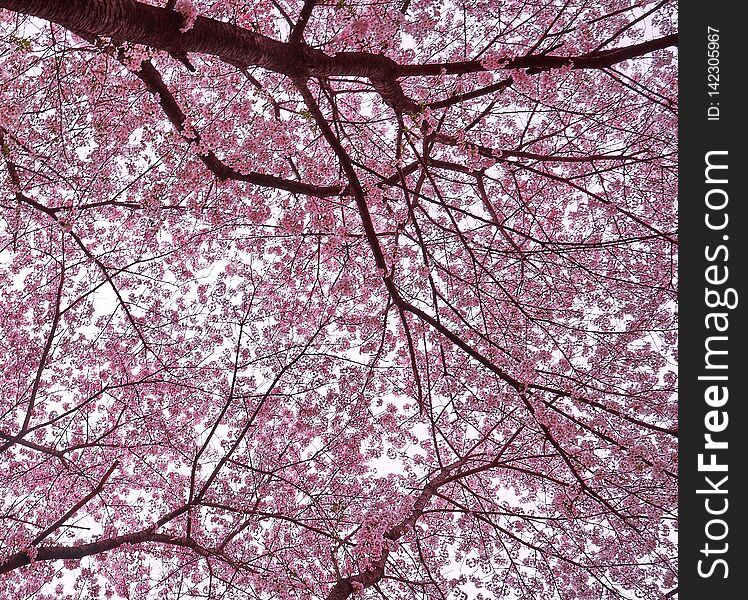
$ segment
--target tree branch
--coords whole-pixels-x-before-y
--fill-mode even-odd
[[[289,37],[289,43],[300,43],[303,39],[303,33],[311,15],[313,10],[317,3],[317,0],[305,0],[297,22],[292,31]]]
[[[31,543],[32,546],[35,546],[57,529],[68,519],[72,516],[86,504],[101,492],[106,482],[120,463],[116,460],[102,477],[94,489],[80,500],[63,515],[48,527],[37,535]]]
[[[678,34],[672,34],[637,44],[603,51],[596,51],[577,56],[533,55],[508,59],[500,68],[501,70],[526,69],[531,74],[571,65],[573,70],[590,69],[603,69],[624,61],[640,57],[653,52],[677,45],[678,41]],[[491,70],[484,67],[480,61],[472,60],[459,62],[401,65],[397,69],[397,76],[438,76],[442,74],[455,75],[479,72]]]
[[[190,29],[183,31],[182,16],[174,11],[131,0],[0,0],[0,7],[55,22],[75,32],[110,37],[182,55],[193,53],[216,56],[231,64],[254,65],[295,78],[342,76],[356,76],[368,78],[386,103],[398,112],[419,110],[419,105],[405,95],[397,79],[401,77],[455,75],[488,70],[477,60],[455,62],[401,65],[384,55],[365,52],[340,52],[331,56],[300,42],[285,43],[229,23],[198,16]],[[527,69],[530,74],[571,65],[575,69],[600,69],[677,44],[677,33],[625,47],[573,56],[532,55],[510,59],[500,69]]]

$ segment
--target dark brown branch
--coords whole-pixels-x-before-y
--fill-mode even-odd
[[[285,43],[231,24],[199,16],[189,30],[183,32],[183,19],[177,12],[131,0],[0,0],[0,7],[52,21],[75,32],[109,37],[182,55],[192,53],[216,56],[231,64],[254,65],[295,78],[342,76],[356,76],[368,78],[386,103],[398,112],[418,110],[418,104],[405,96],[397,79],[401,77],[452,75],[486,71],[479,60],[443,63],[400,65],[384,55],[362,52],[339,52],[332,56],[302,43]],[[509,59],[501,69],[527,69],[531,74],[572,64],[573,69],[602,69],[623,61],[642,56],[677,44],[677,33],[642,43],[610,50],[593,52],[578,56],[533,55]]]
[[[427,104],[432,110],[447,107],[469,100],[484,96],[496,92],[500,92],[509,87],[514,83],[513,79],[510,77],[494,84],[462,94],[455,95],[445,99]]]
[[[48,527],[37,535],[31,543],[34,547],[62,525],[79,510],[102,491],[106,482],[117,467],[119,463],[115,461],[102,477],[94,489],[80,500],[63,515]]]
[[[172,535],[154,532],[154,527],[141,531],[73,546],[43,546],[34,551],[23,551],[13,554],[0,564],[0,574],[7,573],[37,561],[78,560],[88,556],[104,553],[128,544],[159,543],[188,548],[203,556],[215,556],[214,552],[201,546],[192,540],[177,537]]]
[[[678,34],[671,34],[665,36],[637,44],[604,51],[597,51],[577,56],[533,55],[508,59],[500,68],[504,70],[515,69],[526,69],[531,74],[571,65],[573,69],[603,69],[624,61],[643,56],[652,52],[678,45]],[[397,70],[398,76],[438,76],[442,74],[455,75],[485,71],[489,70],[484,67],[479,60],[446,63],[400,65]]]
[[[460,460],[442,469],[437,475],[427,482],[416,499],[411,510],[403,520],[388,530],[384,535],[387,540],[396,541],[412,528],[422,515],[438,488],[450,480],[450,476],[463,464],[465,460]],[[364,587],[371,587],[378,583],[384,575],[385,564],[389,554],[389,550],[384,548],[379,559],[373,562],[369,568],[357,574],[340,579],[333,587],[325,600],[344,600],[354,593],[354,584],[358,584]]]
[[[305,0],[297,22],[292,31],[289,37],[289,43],[300,43],[303,39],[303,33],[314,8],[317,3],[317,0]]]
[[[297,79],[295,83],[317,125],[338,159],[339,163],[349,182],[350,189],[355,199],[366,237],[373,252],[376,266],[384,273],[387,265],[366,201],[365,194],[350,158],[326,120],[306,83],[303,79]]]
[[[4,439],[12,443],[16,443],[20,445],[55,458],[59,459],[62,464],[65,468],[68,468],[68,462],[64,455],[64,452],[57,449],[44,446],[18,437],[18,435],[14,436],[0,430],[0,438]]]
[[[281,178],[271,175],[255,172],[242,173],[225,164],[211,151],[198,153],[198,157],[213,174],[220,180],[230,180],[243,181],[256,185],[284,190],[289,192],[321,197],[335,196],[341,194],[342,188],[338,186],[318,186]],[[157,70],[150,61],[143,61],[140,68],[135,74],[157,98],[164,112],[177,131],[184,134],[186,116],[179,106]],[[201,140],[198,133],[194,131],[189,138],[194,144],[199,144]]]

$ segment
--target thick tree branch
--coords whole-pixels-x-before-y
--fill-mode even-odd
[[[174,11],[129,0],[0,0],[0,7],[49,20],[71,30],[91,35],[105,36],[166,51],[172,54],[183,55],[190,53],[212,55],[232,64],[254,65],[295,78],[341,76],[356,76],[368,78],[386,103],[398,112],[419,110],[418,104],[406,96],[397,80],[401,77],[452,75],[486,71],[482,63],[476,60],[457,62],[401,65],[383,55],[364,52],[338,52],[333,57],[296,40],[285,43],[231,24],[200,16],[189,30],[183,31],[183,17]],[[573,56],[532,55],[509,59],[502,65],[501,69],[527,69],[530,74],[571,65],[575,69],[602,69],[623,61],[642,56],[677,44],[677,33],[634,45]]]
[[[35,546],[56,530],[62,525],[79,510],[102,491],[106,482],[119,464],[116,460],[105,473],[92,491],[87,494],[58,519],[34,538],[30,545]]]
[[[592,69],[603,69],[624,61],[640,57],[655,51],[678,45],[678,34],[671,34],[633,45],[607,50],[601,50],[577,56],[533,55],[508,59],[501,66],[501,70],[520,69],[526,69],[531,74],[571,65],[573,70]],[[438,76],[442,74],[455,75],[485,71],[489,70],[479,61],[473,60],[460,62],[402,65],[398,66],[397,71],[398,76]]]
[[[198,157],[213,174],[220,180],[227,180],[244,181],[258,186],[284,190],[289,192],[321,197],[337,196],[341,194],[342,190],[341,186],[319,186],[291,180],[253,171],[243,173],[227,165],[216,156],[213,151],[197,153]],[[157,97],[164,112],[177,131],[185,134],[185,123],[186,117],[156,69],[150,61],[143,61],[139,70],[135,73],[146,85],[149,90]],[[201,138],[197,132],[193,132],[188,139],[195,144],[200,144]]]
[[[8,557],[4,562],[0,563],[0,574],[7,573],[37,561],[77,560],[90,556],[107,552],[128,544],[158,543],[189,548],[202,556],[214,556],[210,549],[204,548],[192,540],[162,533],[156,533],[152,528],[141,531],[73,546],[43,546],[35,550],[17,552]]]
[[[412,529],[437,491],[439,487],[451,480],[450,476],[464,464],[464,459],[443,468],[436,476],[429,480],[418,495],[408,515],[400,522],[389,529],[384,535],[387,540],[396,541],[402,537],[405,533]],[[340,579],[333,587],[325,600],[344,600],[355,592],[354,586],[358,585],[364,588],[371,587],[378,583],[384,575],[386,561],[389,555],[389,550],[384,548],[380,557],[372,563],[369,568],[357,574]]]
[[[311,16],[313,10],[317,3],[317,0],[305,0],[297,22],[292,31],[289,38],[289,42],[294,43],[302,42],[304,30]]]

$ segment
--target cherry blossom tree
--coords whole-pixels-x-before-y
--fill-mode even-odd
[[[11,598],[445,599],[449,598],[586,599],[674,597],[676,582],[677,415],[675,398],[676,186],[676,18],[672,0],[499,1],[353,0],[0,0],[0,315],[2,319],[0,412],[0,597]]]

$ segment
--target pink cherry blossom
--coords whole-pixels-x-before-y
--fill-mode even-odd
[[[196,0],[0,0],[0,571],[0,598],[189,599],[501,598],[562,600],[666,597],[676,587],[677,423],[675,350],[677,270],[676,43],[672,3],[652,4],[650,17],[615,0],[571,4],[509,0],[363,2]]]

